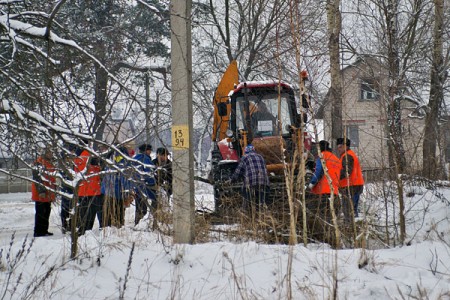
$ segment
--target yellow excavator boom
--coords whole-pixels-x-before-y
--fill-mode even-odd
[[[227,69],[223,75],[221,80],[215,92],[213,103],[214,109],[214,120],[212,138],[213,141],[216,141],[216,139],[221,140],[226,137],[226,132],[228,128],[228,124],[231,111],[231,105],[228,101],[228,93],[235,88],[233,87],[239,83],[237,61],[233,60],[230,64]],[[227,114],[224,116],[220,116],[218,110],[218,103],[227,103]]]

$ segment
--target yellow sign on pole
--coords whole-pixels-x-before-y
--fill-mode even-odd
[[[172,129],[172,146],[173,150],[179,150],[188,149],[189,147],[189,132],[188,125],[174,125]]]

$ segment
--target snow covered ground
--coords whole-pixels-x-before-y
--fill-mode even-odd
[[[144,221],[135,229],[133,225],[134,209],[128,208],[126,214],[126,226],[121,229],[109,228],[99,231],[97,223],[93,230],[79,238],[79,255],[76,259],[70,260],[70,236],[60,233],[59,206],[54,205],[51,216],[51,231],[55,233],[53,237],[32,238],[34,219],[34,205],[30,200],[30,193],[0,194],[0,299],[243,299],[330,299],[335,292],[338,299],[450,299],[450,188],[440,187],[435,191],[419,185],[405,188],[406,201],[408,246],[387,247],[375,250],[352,249],[334,250],[323,244],[309,244],[306,248],[301,244],[290,247],[286,245],[266,245],[253,242],[235,243],[225,241],[188,245],[172,245],[170,238],[149,230]],[[368,185],[360,206],[369,213],[366,217],[372,225],[385,222],[385,202],[389,211],[395,208],[395,197],[380,198],[381,187]],[[195,192],[198,206],[209,206],[212,201],[212,191],[203,185]],[[391,188],[385,186],[384,193]]]

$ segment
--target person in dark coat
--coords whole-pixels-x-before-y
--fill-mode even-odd
[[[73,186],[71,185],[72,179],[69,173],[69,169],[73,169],[73,161],[76,154],[75,147],[68,146],[68,153],[64,152],[61,155],[63,162],[61,173],[62,180],[60,188],[60,192],[62,193],[61,200],[61,210],[60,214],[62,227],[61,228],[62,233],[64,234],[71,231],[72,216],[71,211],[73,207]]]
[[[135,204],[135,224],[136,226],[147,213],[149,204],[147,200],[151,199],[151,206],[152,210],[157,210],[156,190],[156,181],[154,175],[154,164],[152,161],[150,156],[152,149],[151,145],[148,144],[144,144],[139,147],[139,153],[133,158],[139,162],[134,162],[133,164],[135,168],[134,184]]]
[[[43,154],[36,159],[32,173],[33,178],[32,187],[32,199],[35,203],[35,216],[34,237],[50,236],[54,234],[49,231],[49,219],[51,211],[51,202],[55,202],[56,196],[55,192],[56,186],[56,178],[54,173],[56,169],[53,163],[53,155],[50,148],[46,148]]]
[[[350,149],[351,143],[350,139],[338,138],[337,141],[337,148],[340,159],[341,167],[339,185],[340,191],[343,198],[343,210],[346,223],[351,221],[358,216],[358,205],[360,197],[363,191],[364,181],[362,170],[358,156]]]
[[[260,101],[255,107],[253,112],[251,112],[252,130],[253,135],[257,137],[276,135],[276,130],[277,126],[276,121],[276,117],[271,113],[266,105],[263,101]]]
[[[153,161],[153,162],[157,168],[156,179],[158,186],[163,188],[166,192],[169,199],[172,194],[172,162],[168,157],[169,153],[167,148],[159,147],[156,152],[157,157]]]

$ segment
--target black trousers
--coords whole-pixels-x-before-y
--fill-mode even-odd
[[[35,201],[35,220],[34,235],[43,235],[47,233],[49,228],[49,220],[51,209],[51,202],[41,202]]]
[[[326,242],[335,247],[335,230],[332,217],[330,198],[330,194],[325,194],[317,195],[309,194],[306,204],[307,212],[307,228],[309,237],[315,240]],[[333,208],[334,208],[336,215],[339,215],[340,201],[337,195],[334,198]]]
[[[79,224],[78,222],[79,230],[80,235],[84,234],[86,230],[92,230],[95,220],[96,216],[99,215],[101,216],[99,220],[100,224],[103,225],[102,211],[103,205],[103,195],[99,195],[95,196],[88,196],[79,198],[79,203],[78,207],[79,211]]]
[[[143,217],[147,214],[149,206],[150,206],[150,210],[152,214],[154,214],[158,208],[155,191],[147,187],[139,188],[135,196],[135,225],[137,225]],[[149,201],[151,201],[150,205]]]
[[[140,221],[147,213],[148,209],[147,205],[148,205],[147,199],[142,195],[137,194],[135,200],[135,207],[136,205],[135,212],[135,225],[137,225]],[[152,205],[154,201],[152,201]]]
[[[71,218],[70,212],[72,208],[72,199],[64,197],[62,197],[61,202],[61,214],[60,212],[62,227],[66,230],[70,230],[71,223],[70,216]]]

